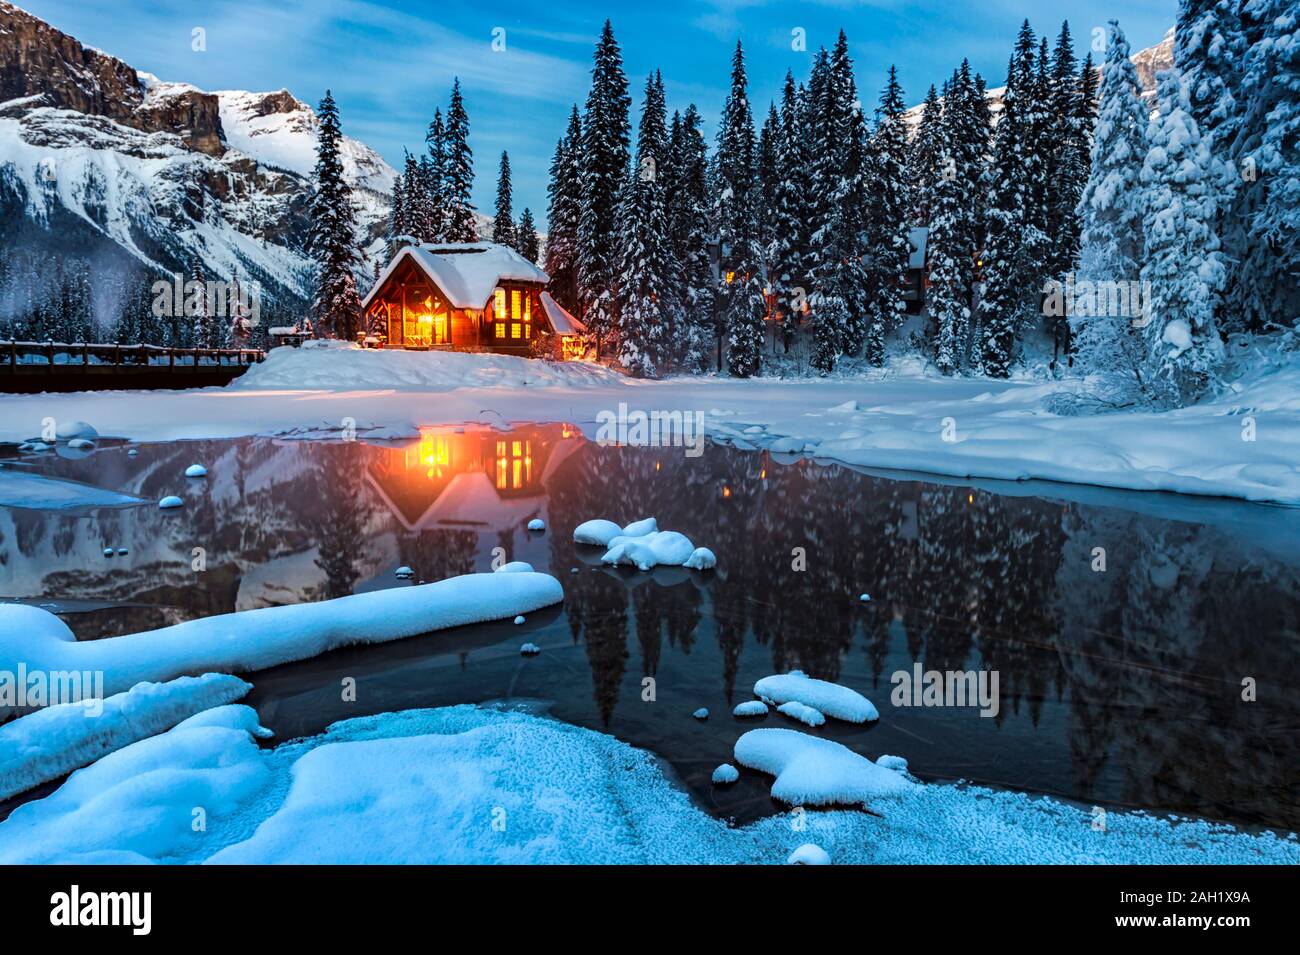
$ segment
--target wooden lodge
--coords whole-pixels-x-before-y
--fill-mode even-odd
[[[584,326],[557,303],[546,290],[548,274],[507,246],[492,243],[471,243],[407,245],[401,248],[362,301],[367,340],[381,347],[424,350],[436,349],[495,352],[522,355],[535,354],[537,338],[552,335],[557,358],[581,358]]]

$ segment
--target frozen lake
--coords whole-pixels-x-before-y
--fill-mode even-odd
[[[539,700],[559,719],[602,730],[661,755],[705,807],[742,822],[775,811],[766,777],[746,772],[728,789],[709,782],[743,730],[759,725],[807,728],[775,713],[755,722],[730,715],[760,677],[794,668],[853,687],[874,701],[883,719],[860,727],[832,720],[815,731],[869,755],[901,754],[917,775],[1046,793],[1110,808],[1143,808],[1286,829],[1300,827],[1299,758],[1300,510],[1183,496],[1050,485],[950,482],[709,446],[695,459],[678,448],[604,448],[585,440],[576,428],[555,424],[512,430],[433,428],[404,445],[246,438],[123,446],[105,443],[80,457],[0,453],[7,470],[79,481],[148,500],[146,505],[68,509],[0,508],[0,599],[31,601],[61,612],[81,640],[115,635],[201,616],[403,585],[393,570],[407,564],[425,581],[492,567],[494,556],[527,561],[561,580],[566,602],[526,621],[469,627],[384,645],[350,649],[251,675],[251,703],[279,741],[316,733],[335,720],[388,710],[502,699]],[[717,552],[716,573],[601,568],[602,549],[574,545],[572,527],[596,516],[624,523],[647,515]],[[891,674],[924,670],[997,670],[1000,711],[988,719],[975,707],[894,707]],[[153,502],[170,493],[184,496],[185,507],[160,511]],[[186,479],[183,470],[197,461],[209,468],[207,479]],[[543,647],[539,657],[521,658],[517,649],[526,639]],[[1252,680],[1262,706],[1242,700],[1242,680]],[[344,701],[342,681],[356,679],[356,701]],[[545,534],[525,530],[533,517],[547,522]]]

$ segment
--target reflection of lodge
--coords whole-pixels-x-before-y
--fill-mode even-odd
[[[367,480],[373,485],[397,519],[410,530],[442,525],[482,525],[501,528],[537,514],[549,478],[559,464],[583,442],[578,432],[564,425],[553,424],[505,432],[444,427],[423,429],[417,442],[401,448],[368,447]]]

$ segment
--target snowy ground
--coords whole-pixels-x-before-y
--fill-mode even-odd
[[[0,862],[414,863],[782,863],[800,845],[813,842],[838,863],[1300,863],[1300,844],[1292,837],[1241,834],[1225,826],[1186,820],[1173,822],[1138,813],[1112,813],[1099,828],[1090,812],[1049,799],[954,785],[903,785],[872,799],[872,812],[797,810],[733,829],[699,809],[666,777],[653,756],[607,736],[525,712],[466,706],[392,713],[337,723],[321,736],[263,751],[255,745],[256,715],[237,704],[206,711],[162,735],[133,744],[74,774],[55,794],[18,808],[0,827]]]
[[[1271,368],[1237,382],[1236,393],[1195,407],[1164,413],[1125,413],[1064,417],[1045,411],[1053,395],[1078,383],[930,377],[918,369],[894,369],[867,378],[808,380],[690,378],[637,382],[585,363],[557,364],[496,355],[383,352],[334,347],[279,350],[228,388],[172,392],[111,392],[0,397],[0,441],[26,440],[40,433],[42,418],[85,418],[104,435],[143,440],[231,437],[252,434],[338,437],[354,425],[361,437],[412,437],[421,425],[469,422],[569,421],[596,438],[598,415],[628,412],[700,412],[709,437],[745,448],[765,448],[875,467],[962,477],[1050,480],[1138,490],[1155,489],[1300,505],[1300,367]]]

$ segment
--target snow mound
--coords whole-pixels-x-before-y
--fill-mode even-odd
[[[908,761],[904,758],[887,754],[879,756],[876,760],[876,764],[882,767],[896,772],[905,773],[908,771]]]
[[[520,655],[530,656],[539,654],[542,650],[536,643],[528,642],[520,646]]]
[[[798,670],[785,674],[765,677],[756,682],[753,692],[767,703],[778,706],[793,701],[814,708],[826,716],[854,723],[862,723],[878,719],[879,715],[874,705],[867,699],[852,689],[837,684],[810,678]]]
[[[564,594],[557,579],[541,573],[467,574],[428,584],[369,592],[319,602],[261,608],[193,620],[160,629],[93,641],[76,642],[59,618],[38,608],[0,603],[0,668],[16,669],[16,661],[24,661],[29,669],[104,671],[104,693],[118,693],[142,681],[166,681],[182,675],[210,672],[249,672],[314,656],[343,646],[387,642],[456,626],[510,618],[560,602]]]
[[[655,518],[648,518],[633,522],[623,527],[610,520],[602,519],[594,519],[581,523],[574,531],[574,539],[576,543],[608,547],[617,538],[638,538],[656,532],[658,528]]]
[[[210,673],[197,677],[184,677],[165,683],[140,683],[125,692],[102,699],[50,706],[0,726],[0,800],[66,774],[141,739],[158,734],[202,710],[235,702],[247,694],[252,685],[232,676]]]
[[[689,559],[695,549],[691,541],[683,535],[674,531],[653,531],[642,536],[617,536],[610,541],[608,550],[601,559],[602,563],[613,565],[626,564],[632,565],[645,572],[657,566],[681,566]]]
[[[320,389],[330,391],[378,389],[405,391],[443,391],[463,388],[508,389],[551,387],[565,388],[620,385],[624,377],[600,365],[583,362],[557,362],[506,355],[439,351],[423,352],[390,349],[364,349],[347,345],[329,349],[273,348],[264,361],[252,367],[226,388],[237,391]]]
[[[799,721],[810,727],[817,727],[825,724],[825,716],[818,710],[797,701],[792,700],[777,707],[778,712]]]
[[[702,547],[696,547],[682,566],[692,569],[706,570],[715,568],[717,561],[714,552],[708,548]]]
[[[768,706],[761,701],[756,700],[754,701],[747,701],[737,705],[733,710],[733,715],[737,717],[752,717],[765,716],[769,711]]]
[[[527,530],[533,532],[541,532],[545,531],[546,526],[544,521],[539,518],[534,518],[527,523]]]
[[[711,780],[714,785],[724,785],[736,782],[739,778],[739,772],[736,767],[728,763],[724,763],[715,768],[712,774]]]
[[[794,865],[831,865],[831,858],[827,852],[815,844],[807,843],[800,846],[791,853],[787,859],[787,864]]]
[[[185,476],[189,478],[201,478],[207,476],[207,469],[203,465],[197,464],[193,464],[186,468],[185,472]]]
[[[513,623],[516,625],[521,625],[527,621],[524,615],[521,614],[514,617]]]
[[[534,568],[530,563],[522,561],[512,561],[504,564],[493,571],[496,573],[530,573],[534,572]]]
[[[60,440],[85,439],[93,440],[99,438],[99,433],[96,428],[86,422],[78,420],[72,420],[57,424],[55,431],[56,438]]]
[[[916,785],[898,774],[875,764],[839,743],[792,730],[766,728],[747,731],[735,744],[734,757],[739,764],[776,776],[771,792],[773,798],[792,805],[866,804],[874,799],[906,792]]]
[[[709,709],[701,707],[694,711],[691,716],[698,720],[706,720],[709,716]]]
[[[158,505],[160,509],[172,509],[181,507],[184,501],[179,496],[173,495],[163,497],[160,501]]]

